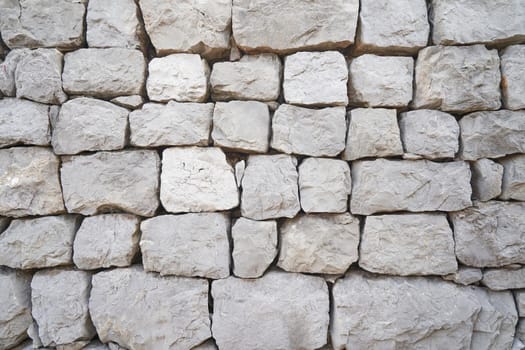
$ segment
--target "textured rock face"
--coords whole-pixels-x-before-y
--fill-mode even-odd
[[[452,281],[457,284],[466,285],[472,284],[478,282],[482,279],[483,274],[481,269],[477,268],[467,267],[459,267],[457,272],[447,275],[443,276],[444,279]]]
[[[48,116],[49,110],[49,106],[21,99],[5,98],[0,101],[0,146],[8,146],[18,144],[39,145],[43,146],[49,144],[51,137],[51,133]]]
[[[133,95],[129,96],[120,96],[112,99],[109,101],[119,106],[130,109],[137,109],[141,107],[144,103],[144,98],[140,95]]]
[[[4,61],[0,65],[2,69],[0,69],[0,92],[5,96],[9,96],[13,97],[16,96],[16,85],[15,76],[16,68],[21,59],[25,56],[30,52],[28,49],[12,49],[6,56]]]
[[[504,171],[502,183],[502,192],[500,198],[506,200],[511,199],[525,201],[525,155],[515,155],[501,160],[501,163],[504,167]]]
[[[514,294],[516,300],[516,304],[518,311],[520,317],[525,317],[525,291],[519,290],[521,291],[516,291]]]
[[[504,107],[512,110],[525,109],[525,83],[523,80],[522,75],[525,68],[525,45],[516,45],[514,46],[510,46],[503,50],[501,56],[502,89]]]
[[[474,198],[482,201],[486,201],[498,197],[501,193],[504,168],[503,166],[489,159],[483,158],[485,159],[480,159],[471,163],[472,178],[471,182],[473,191]]]
[[[117,209],[144,216],[153,216],[158,206],[158,177],[160,162],[158,154],[154,151],[144,150],[111,152],[99,152],[92,155],[78,156],[63,158],[61,172],[61,176],[64,199],[68,212],[90,215],[109,209]]]
[[[367,215],[372,213],[405,210],[417,212],[422,211],[458,211],[471,205],[471,192],[470,179],[471,175],[468,164],[464,162],[437,163],[425,160],[419,161],[397,161],[378,159],[373,161],[357,161],[352,164],[353,185],[351,201],[351,212],[355,214]]]
[[[406,276],[411,275],[443,275],[453,273],[458,269],[454,248],[453,234],[445,214],[400,214],[396,215],[367,216],[360,246],[360,255],[359,266],[367,271],[386,274]]]
[[[494,110],[499,109],[501,105],[499,88],[501,77],[499,66],[499,57],[496,50],[488,50],[482,45],[473,45],[475,46],[453,47],[435,46],[424,48],[419,52],[415,70],[415,89],[413,106],[419,109],[424,108],[439,109],[443,111],[464,113],[479,110]]]
[[[102,342],[111,341],[131,350],[162,349],[187,349],[199,344],[211,336],[208,308],[208,281],[200,279],[191,279],[180,277],[160,277],[156,274],[144,272],[138,265],[129,268],[117,269],[101,272],[93,276],[93,286],[89,303],[92,319]],[[151,312],[151,308],[155,308],[156,312]]]
[[[265,274],[261,279],[249,280],[243,280],[232,277],[212,282],[212,296],[214,300],[214,306],[212,332],[219,348],[230,349],[316,349],[325,345],[329,318],[329,298],[327,286],[322,278],[297,274],[290,274],[275,271]],[[250,314],[245,313],[250,309]]]
[[[525,268],[521,268],[517,269],[488,269],[483,272],[483,278],[481,282],[484,285],[493,290],[521,289],[525,287]]]

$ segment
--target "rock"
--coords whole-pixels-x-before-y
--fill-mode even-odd
[[[59,160],[49,149],[37,147],[15,147],[6,149],[0,149],[0,215],[18,217],[25,216],[58,214],[64,211],[64,207],[59,179]]]
[[[143,221],[141,225],[142,235],[140,245],[145,271],[153,271],[158,272],[162,275],[174,275],[192,277],[202,277],[215,279],[229,277],[229,266],[230,256],[228,234],[230,227],[230,220],[228,214],[222,213],[192,213],[181,215],[164,215]]]
[[[261,277],[274,260],[277,254],[278,234],[276,221],[256,221],[240,217],[234,224],[231,231],[233,246],[232,259],[233,257],[233,271],[235,276],[243,278],[256,278]]]
[[[265,274],[262,278],[249,280],[245,280],[232,277],[212,282],[212,293],[214,310],[213,314],[212,331],[219,349],[316,349],[326,344],[326,337],[329,321],[329,298],[328,287],[322,278],[313,276],[272,271]]]
[[[397,113],[395,109],[371,108],[358,108],[350,111],[348,116],[349,122],[348,133],[346,143],[346,147],[343,154],[343,159],[348,160],[353,160],[366,157],[381,157],[403,155],[403,148],[397,118]]]
[[[512,110],[525,109],[525,83],[522,78],[522,73],[525,69],[525,45],[517,45],[513,46],[509,46],[502,51],[501,56],[502,91],[503,103],[504,107]]]
[[[146,64],[143,54],[137,50],[121,48],[91,48],[89,49],[81,49],[66,54],[63,74],[62,76],[64,89],[67,93],[81,95],[88,95],[105,98],[111,98],[124,95],[140,95],[143,89],[145,80]]]
[[[236,62],[218,62],[213,65],[210,78],[211,90],[211,96],[215,101],[246,100],[273,101],[278,99],[280,93],[280,89],[282,68],[280,59],[277,55],[269,54],[263,54],[259,55],[246,55]]]
[[[218,349],[212,339],[207,341],[191,349],[192,350],[218,350]]]
[[[175,100],[181,102],[205,102],[208,95],[208,84],[209,68],[207,62],[198,55],[194,54],[173,54],[168,56],[159,58],[154,58],[150,61],[148,69],[149,73],[146,86],[149,98],[153,101],[165,102],[169,100]]]
[[[136,146],[143,147],[194,145],[207,146],[209,141],[209,137],[212,124],[212,118],[214,106],[212,103],[180,103],[173,101],[169,101],[166,105],[155,103],[147,103],[139,110],[135,110],[129,114],[130,136],[130,144]]]
[[[232,101],[230,102],[216,102],[213,116],[213,130],[211,136],[215,146],[219,146],[225,148],[240,151],[260,153],[266,153],[269,147],[270,129],[270,113],[267,105],[261,102],[251,101]]]
[[[404,210],[418,212],[439,210],[440,211],[455,211],[463,209],[471,205],[470,169],[467,163],[458,161],[454,162],[438,163],[425,160],[415,161],[377,159],[373,161],[356,161],[352,163],[352,176],[353,186],[351,200],[351,213],[359,215],[367,215],[380,212],[388,212]]]
[[[495,162],[489,159],[483,158],[471,163],[472,178],[471,182],[473,191],[473,197],[478,200],[485,201],[498,197],[501,194],[503,174],[504,169],[502,165]]]
[[[26,52],[17,64],[15,73],[16,95],[19,98],[24,98],[38,102],[52,104],[61,104],[67,100],[67,96],[62,89],[62,81],[61,77],[63,65],[62,63],[63,57],[62,53],[55,49],[38,49]]]
[[[273,0],[263,0],[254,2],[250,0],[233,0],[233,14],[232,29],[236,44],[243,50],[249,52],[255,52],[268,51],[280,53],[289,53],[303,49],[314,50],[325,50],[345,48],[353,43],[357,26],[359,7],[359,1],[355,0],[346,1],[338,0],[328,2],[320,0],[314,0],[306,3],[300,0],[292,0],[284,2],[277,2]],[[262,33],[260,28],[266,28]]]
[[[4,61],[0,65],[0,93],[5,96],[9,96],[13,97],[16,96],[16,87],[15,74],[18,63],[27,55],[32,51],[25,49],[15,49],[10,51],[6,56]]]
[[[243,179],[245,168],[245,163],[247,163],[243,160],[241,160],[236,163],[235,162],[235,166],[234,173],[235,171],[236,182],[238,187],[241,187],[242,177]]]
[[[279,151],[290,154],[290,153],[314,156],[336,156],[344,150],[346,128],[345,111],[345,107],[332,107],[320,109],[310,109],[284,104],[279,106],[272,119],[272,132],[271,147]]]
[[[507,200],[512,199],[521,201],[525,201],[525,155],[521,154],[508,157],[499,162],[504,166],[504,171],[502,183],[502,190],[500,198]]]
[[[5,217],[0,217],[0,233],[4,231],[9,225],[10,221],[9,218]]]
[[[75,238],[73,248],[74,252],[73,256],[73,260],[76,266],[80,269],[86,270],[113,267],[111,266],[123,267],[131,265],[133,259],[138,251],[139,233],[139,219],[135,216],[127,214],[106,214],[90,217],[86,217],[79,228]]]
[[[415,87],[413,107],[417,109],[427,108],[432,109],[439,109],[443,111],[463,113],[479,110],[495,110],[501,107],[500,84],[501,76],[499,68],[499,57],[496,50],[488,50],[482,45],[472,45],[474,46],[454,47],[434,46],[421,49],[418,55],[415,71]]]
[[[91,321],[88,306],[88,302],[91,286],[91,275],[89,272],[59,269],[38,271],[34,274],[31,284],[32,315],[38,326],[39,337],[45,347],[71,343],[80,340],[90,340],[96,333]]]
[[[518,325],[516,329],[516,336],[522,340],[525,339],[525,319],[523,318],[521,318],[518,323]]]
[[[350,76],[348,84],[348,91],[350,104],[367,107],[389,107],[400,108],[408,106],[412,98],[412,88],[414,64],[414,60],[410,57],[378,56],[369,54],[365,54],[351,60],[349,67]]]
[[[292,218],[299,212],[300,208],[298,188],[298,176],[296,167],[297,161],[295,157],[284,155],[252,155],[248,157],[247,164],[242,180],[241,211],[241,216],[256,220],[263,220],[284,217]]]
[[[208,148],[190,147],[170,148],[164,150],[162,156],[162,163],[160,199],[166,211],[175,213],[184,212],[196,212],[229,210],[239,205],[239,195],[232,166],[228,164],[224,152],[219,148],[212,147]]]
[[[348,205],[348,197],[351,192],[351,175],[350,168],[347,162],[336,159],[312,158],[307,158],[298,166],[299,182],[300,200],[303,211],[307,213],[339,213],[347,211]]]
[[[324,52],[299,52],[285,57],[284,66],[284,75],[283,88],[284,98],[287,103],[308,106],[344,106],[348,104],[347,88],[348,74],[347,64],[343,55],[336,51],[328,51]]]
[[[57,117],[53,124],[53,130],[52,143],[55,154],[75,154],[85,151],[116,150],[124,148],[126,143],[126,132],[129,111],[124,108],[116,106],[108,102],[91,98],[83,97],[70,100],[63,104]]]
[[[12,98],[3,98],[0,102],[0,146],[9,146],[17,144],[38,145],[44,146],[49,145],[51,137],[51,129],[49,123],[49,106],[25,100]]]
[[[513,343],[512,346],[512,350],[521,350],[525,349],[525,345],[520,339],[516,338],[515,338]]]
[[[129,268],[116,269],[100,272],[93,276],[91,295],[89,305],[92,319],[101,341],[118,343],[122,347],[134,350],[157,349],[187,349],[199,344],[210,337],[210,324],[208,308],[208,281],[201,279],[194,279],[179,277],[161,277],[157,274],[144,272],[140,266],[133,266]],[[152,308],[157,312],[151,312]]]
[[[286,271],[293,272],[312,273],[335,274],[344,273],[352,263],[358,260],[359,230],[359,220],[355,217],[348,213],[330,215],[326,214],[301,215],[284,222],[280,229],[280,253],[277,265]]]
[[[81,349],[84,350],[108,350],[110,349],[108,345],[104,344],[99,341],[93,341],[83,348]]]
[[[444,275],[456,272],[458,267],[454,250],[454,240],[453,233],[448,223],[446,215],[437,213],[427,214],[402,214],[367,216],[360,245],[359,266],[367,271],[384,274],[407,276],[412,275]]]
[[[111,209],[123,210],[140,216],[153,216],[158,206],[158,179],[160,160],[157,152],[148,150],[129,150],[118,152],[100,152],[90,155],[75,156],[62,158],[61,176],[64,199],[68,212],[86,215],[91,215]]]
[[[483,278],[481,282],[484,285],[493,290],[497,290],[518,289],[525,288],[525,267],[518,269],[507,269],[503,268],[499,269],[488,269],[483,272]]]
[[[111,102],[119,106],[130,109],[137,109],[141,107],[144,103],[144,99],[142,96],[138,95],[132,95],[130,96],[122,96],[111,99],[110,102]]]
[[[523,290],[517,290],[519,291],[514,291],[515,301],[516,299],[516,304],[519,316],[521,317],[525,317],[525,291]]]
[[[448,275],[442,276],[445,280],[453,281],[454,283],[463,285],[467,285],[479,282],[482,278],[482,270],[478,268],[466,267],[460,266],[456,272]]]

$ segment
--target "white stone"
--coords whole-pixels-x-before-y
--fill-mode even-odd
[[[505,48],[501,53],[501,59],[502,87],[503,103],[504,107],[512,110],[525,109],[525,81],[523,78],[523,71],[525,71],[525,45],[516,45]]]
[[[246,164],[247,163],[243,160],[241,160],[235,163],[235,167],[234,169],[237,186],[240,188],[241,186],[242,179],[244,175]]]
[[[522,290],[518,290],[514,292],[515,300],[516,300],[516,304],[519,316],[521,317],[525,317],[525,291]]]
[[[457,284],[467,285],[479,282],[482,278],[483,274],[481,269],[477,268],[460,266],[457,272],[443,276],[443,279],[452,281]]]
[[[44,146],[49,145],[51,137],[51,129],[49,123],[49,106],[25,100],[12,98],[5,98],[0,101],[0,146],[9,146],[17,144],[38,145]]]
[[[484,285],[493,290],[498,290],[496,291],[511,289],[525,289],[525,267],[518,269],[488,269],[483,272],[483,278],[481,282]]]
[[[12,49],[6,56],[4,60],[0,65],[0,93],[5,96],[9,96],[13,97],[16,96],[16,87],[15,76],[16,68],[21,59],[27,55],[31,51],[28,49]]]
[[[137,109],[141,107],[144,103],[144,99],[142,96],[138,95],[132,95],[128,96],[123,96],[115,97],[109,101],[119,106],[130,109]]]
[[[209,340],[197,346],[192,348],[191,350],[218,350],[213,340]]]
[[[500,162],[503,165],[504,169],[502,184],[502,190],[500,198],[507,200],[512,199],[514,200],[525,201],[525,155],[521,154],[522,155],[516,155],[502,159]]]

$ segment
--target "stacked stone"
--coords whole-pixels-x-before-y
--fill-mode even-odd
[[[524,0],[428,0],[376,0],[201,0],[14,0],[0,2],[0,60],[0,220],[0,350],[42,348],[73,349],[525,349],[525,4]]]

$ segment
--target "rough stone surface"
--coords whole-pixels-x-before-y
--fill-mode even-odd
[[[460,266],[457,272],[443,276],[444,279],[452,281],[457,284],[467,285],[479,282],[482,278],[483,274],[481,269],[477,268],[468,267]]]
[[[502,183],[504,168],[503,166],[489,159],[483,158],[471,163],[472,178],[471,182],[473,191],[473,197],[478,200],[485,201],[498,197],[500,195],[502,188]]]
[[[266,274],[261,279],[245,280],[231,277],[213,282],[211,291],[214,302],[212,332],[219,348],[228,349],[316,349],[325,345],[329,319],[329,297],[327,285],[322,278],[311,276],[274,271]]]
[[[110,341],[130,350],[163,349],[184,350],[199,344],[210,337],[210,324],[208,308],[208,281],[201,279],[192,279],[180,277],[160,277],[156,274],[144,272],[139,266],[103,271],[93,276],[92,289],[89,304],[92,319],[102,342]]]
[[[415,70],[415,89],[413,107],[419,109],[423,108],[438,109],[443,111],[464,113],[479,110],[495,110],[501,107],[500,85],[501,75],[499,67],[499,57],[496,50],[488,50],[482,44],[473,46],[457,47],[434,46],[425,48],[419,52]]]
[[[501,54],[502,91],[504,107],[512,110],[525,109],[525,81],[523,78],[523,72],[525,69],[525,45],[516,45],[514,46],[510,46],[503,50]]]
[[[210,148],[186,147],[184,148],[169,148],[163,151],[162,160],[160,199],[164,207],[167,211],[175,213],[184,212],[195,212],[229,210],[239,205],[239,195],[233,170],[226,160],[226,156],[220,148]]]
[[[407,276],[412,275],[443,275],[454,273],[458,267],[454,250],[454,239],[445,214],[396,214],[390,215],[367,216],[360,246],[360,253],[359,266],[367,271],[384,274]]]
[[[387,212],[403,210],[418,212],[435,210],[444,211],[458,211],[471,205],[471,190],[470,179],[471,175],[468,164],[464,162],[437,163],[425,160],[417,161],[401,161],[379,159],[372,161],[356,161],[352,163],[353,186],[351,200],[351,213],[365,215],[381,212]]]
[[[525,317],[525,291],[521,290],[514,292],[514,294],[517,308],[519,316],[521,317]]]
[[[51,129],[49,123],[49,106],[25,100],[12,98],[5,98],[0,101],[0,147],[18,144],[37,145],[49,145],[51,137]]]
[[[525,201],[525,155],[515,155],[501,160],[500,162],[504,167],[504,171],[502,183],[502,192],[500,198],[507,200],[512,199],[514,200]]]
[[[142,96],[138,95],[132,95],[128,96],[120,96],[112,99],[109,101],[119,106],[130,109],[137,109],[141,107],[144,103],[144,99]]]
[[[272,119],[272,132],[271,147],[279,151],[290,154],[290,153],[314,156],[336,156],[344,149],[346,128],[345,111],[345,107],[332,107],[320,109],[309,109],[291,105],[283,104],[279,106]]]
[[[31,52],[27,49],[12,49],[6,56],[4,61],[0,65],[0,93],[5,96],[9,96],[13,97],[16,96],[16,87],[15,74],[17,66],[23,57]]]
[[[91,217],[86,217],[82,223],[76,234],[73,247],[73,261],[78,268],[88,270],[102,268],[106,268],[114,266],[123,267],[131,265],[132,260],[138,251],[139,233],[139,220],[136,216],[127,214],[104,214]]]
[[[493,290],[521,289],[525,288],[525,267],[517,269],[488,269],[483,272],[483,278],[481,282],[484,285]]]
[[[158,206],[158,177],[160,161],[158,155],[155,151],[143,150],[131,150],[118,152],[99,152],[92,155],[74,156],[62,159],[61,177],[64,199],[68,212],[90,215],[109,209],[117,209],[144,216],[153,216]]]

